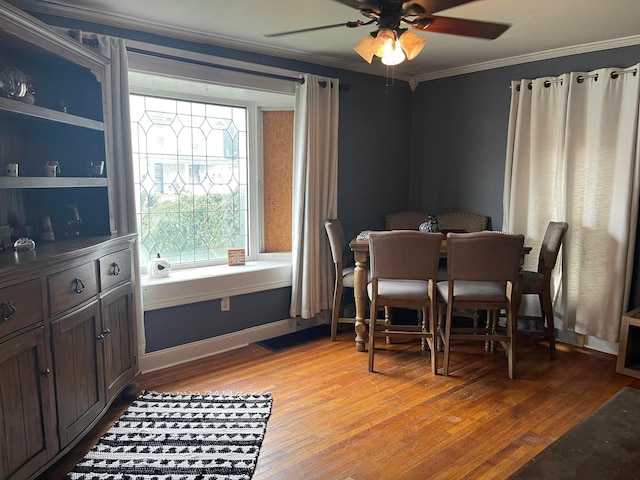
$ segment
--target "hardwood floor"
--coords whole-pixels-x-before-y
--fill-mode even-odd
[[[334,343],[325,338],[279,352],[273,352],[255,344],[197,361],[141,376],[138,381],[142,389],[173,392],[272,392],[275,401],[253,480],[312,479],[358,480],[373,479],[504,479],[602,404],[624,386],[639,382],[615,373],[615,356],[558,343],[557,359],[549,362],[547,348],[542,345],[518,346],[516,380],[508,380],[505,354],[486,354],[478,343],[452,347],[451,377],[430,374],[429,353],[420,351],[419,343],[380,345],[376,354],[376,373],[367,372],[367,354],[355,351],[352,331],[346,325]],[[47,479],[62,478],[128,405],[121,401],[81,444],[42,476]]]

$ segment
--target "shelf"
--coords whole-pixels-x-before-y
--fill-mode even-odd
[[[64,177],[0,177],[0,189],[38,188],[66,188],[89,187],[107,187],[107,178]]]
[[[104,124],[101,122],[42,107],[36,105],[32,105],[15,100],[0,97],[0,112],[2,111],[22,116],[30,117],[38,119],[57,123],[61,123],[84,128],[100,131],[104,131]]]

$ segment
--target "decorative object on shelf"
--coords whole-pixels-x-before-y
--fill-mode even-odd
[[[160,256],[160,253],[158,253],[156,258],[152,259],[149,263],[148,268],[148,272],[151,277],[165,277],[170,275],[171,271],[171,266],[169,262],[165,259]]]
[[[438,233],[442,232],[441,226],[436,217],[432,215],[430,215],[425,223],[420,224],[419,229],[421,232]]]
[[[18,163],[9,163],[7,166],[7,176],[12,177],[18,177],[19,170],[19,166]]]
[[[35,249],[36,245],[34,240],[29,238],[24,237],[16,240],[13,246],[16,252],[30,251]]]
[[[49,215],[45,215],[41,217],[41,226],[40,239],[44,241],[55,241],[55,236],[53,230],[52,223]]]
[[[12,239],[11,237],[12,233],[12,229],[10,225],[0,225],[0,252],[4,249],[9,248],[12,244]]]
[[[89,177],[101,177],[103,174],[104,165],[104,161],[91,161],[87,162],[87,172]]]
[[[35,89],[33,85],[33,80],[30,75],[26,75],[26,84],[27,90],[24,96],[20,100],[21,102],[26,103],[31,105],[35,104]]]
[[[28,90],[27,76],[22,71],[15,67],[6,65],[0,67],[0,96],[12,99],[22,99],[27,94]]]
[[[82,220],[76,205],[67,205],[68,215],[69,215],[65,223],[65,233],[67,237],[78,237],[81,235],[80,231],[82,224]]]
[[[47,177],[57,177],[60,172],[59,166],[59,162],[55,161],[47,161],[45,167],[45,173]]]

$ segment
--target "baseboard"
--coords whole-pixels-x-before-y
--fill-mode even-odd
[[[593,350],[617,356],[619,343],[611,343],[593,336],[586,336],[583,347]],[[578,334],[573,331],[556,329],[556,337],[557,341],[577,346],[581,344],[578,337]]]
[[[206,357],[245,346],[249,344],[312,327],[327,322],[327,316],[330,323],[330,315],[324,315],[324,311],[315,318],[309,319],[291,318],[207,339],[142,355],[139,359],[139,367],[143,374]]]

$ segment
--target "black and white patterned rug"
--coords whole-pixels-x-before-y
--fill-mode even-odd
[[[212,393],[204,394],[173,394],[150,392],[144,392],[66,477],[70,480],[170,480],[231,480],[250,479],[253,475],[271,411],[272,401],[271,394],[229,395]]]

